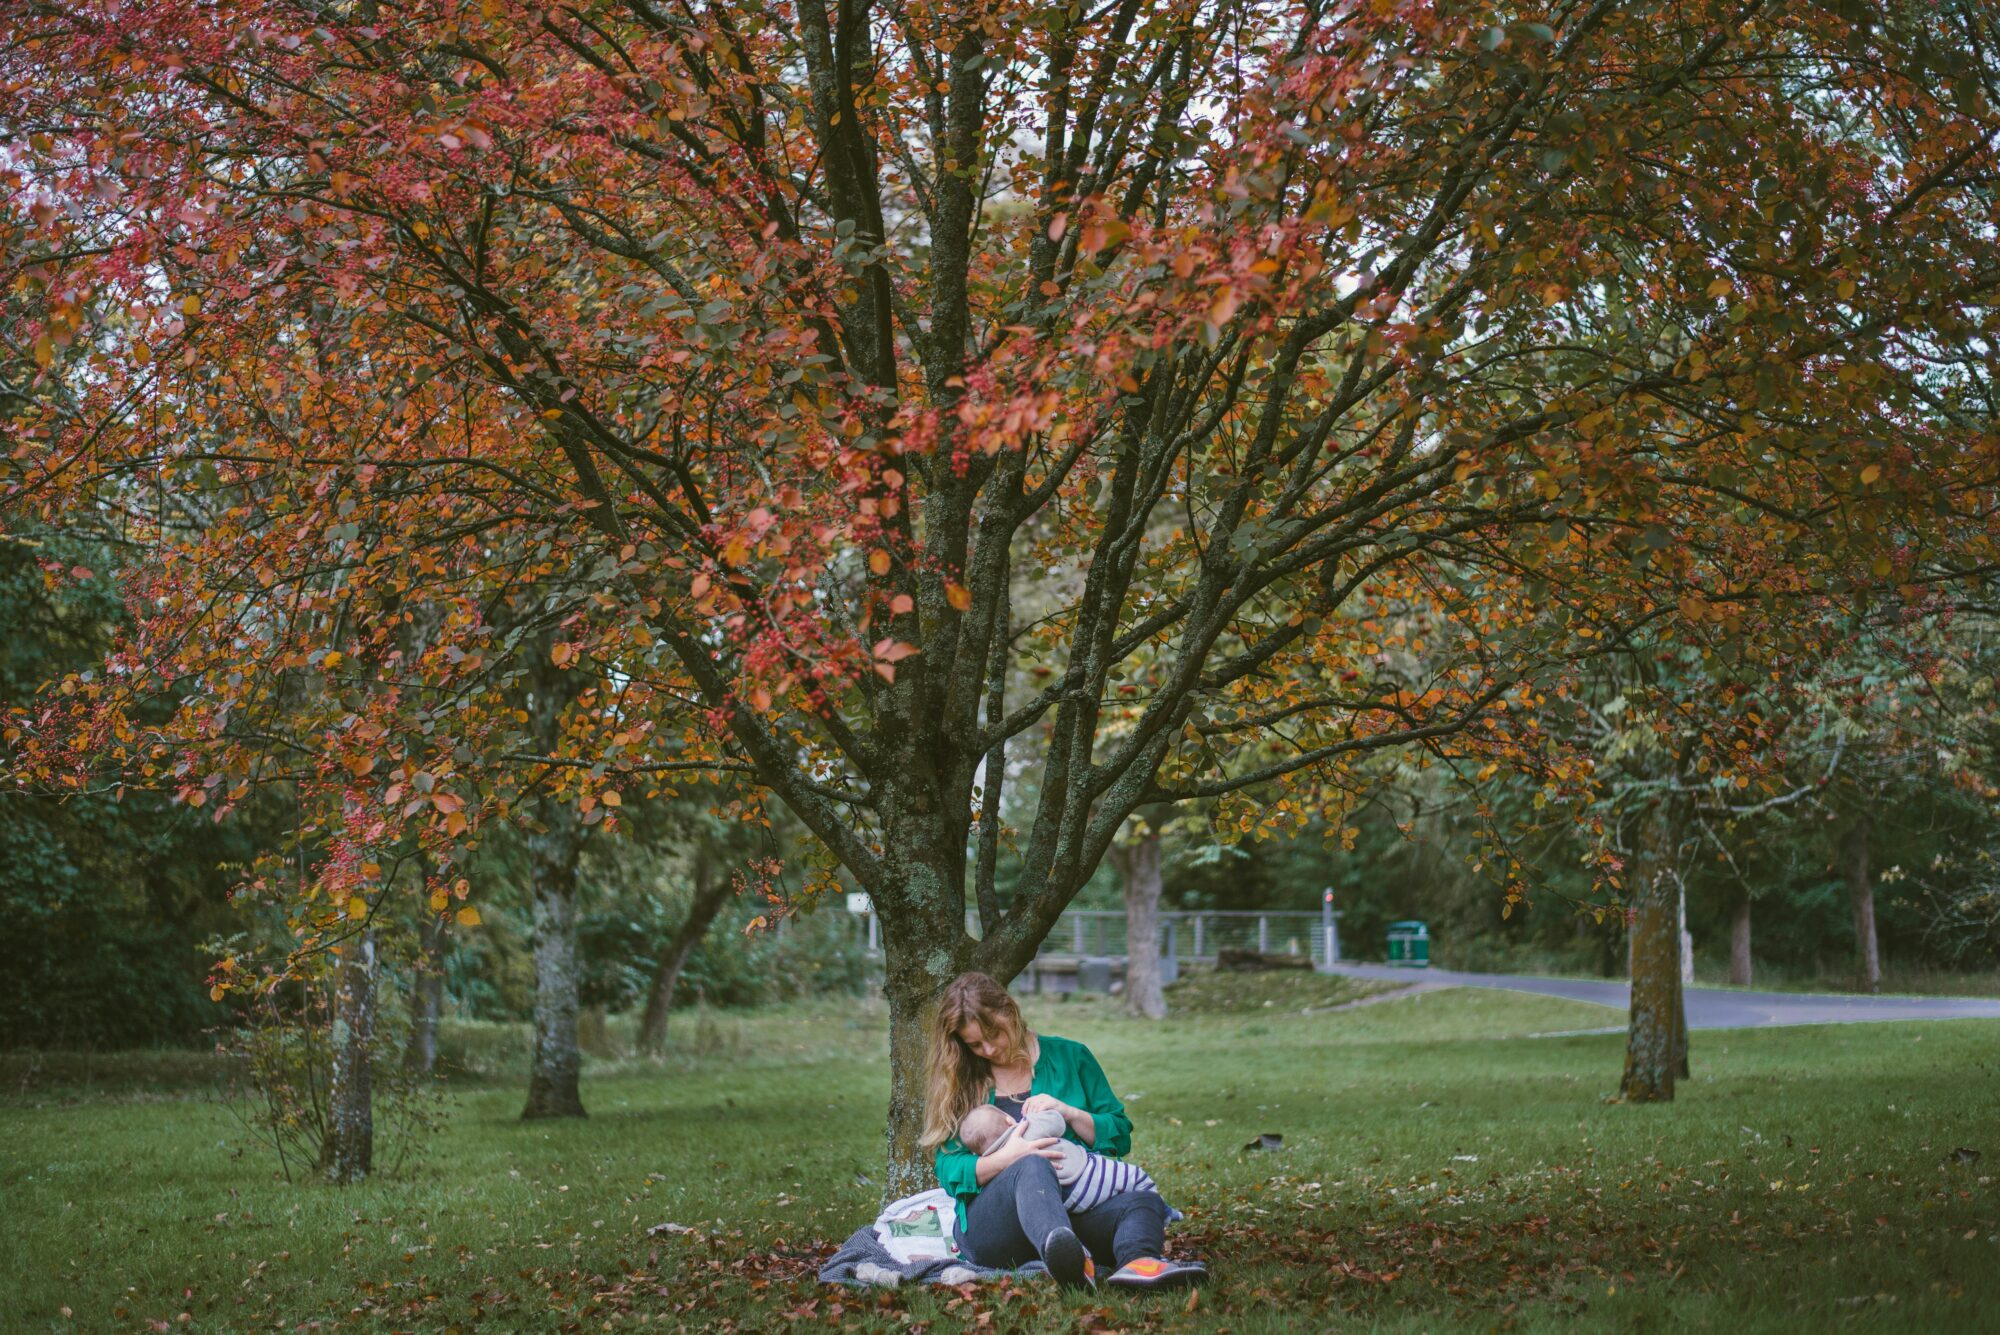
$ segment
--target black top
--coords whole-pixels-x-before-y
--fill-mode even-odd
[[[1030,1095],[1024,1094],[1017,1096],[1003,1096],[996,1093],[993,1105],[1003,1111],[1013,1120],[1017,1122],[1023,1119],[1023,1105]]]

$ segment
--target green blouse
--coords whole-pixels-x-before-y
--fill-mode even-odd
[[[1037,1035],[1039,1050],[1029,1094],[1048,1094],[1070,1106],[1091,1113],[1094,1124],[1094,1143],[1085,1147],[1113,1157],[1122,1157],[1130,1151],[1132,1123],[1089,1049],[1079,1042],[1050,1035]],[[982,1190],[976,1176],[977,1156],[954,1136],[936,1151],[935,1168],[939,1184],[957,1199],[959,1229],[965,1228],[966,1206]],[[1083,1143],[1071,1128],[1063,1138]],[[993,1103],[993,1093],[989,1091],[985,1102]]]

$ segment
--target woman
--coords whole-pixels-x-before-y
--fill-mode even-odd
[[[1111,1269],[1108,1282],[1121,1287],[1153,1288],[1196,1283],[1206,1277],[1202,1266],[1163,1260],[1166,1205],[1155,1191],[1126,1192],[1073,1215],[1066,1210],[1054,1166],[1057,1139],[1012,1135],[986,1155],[975,1155],[959,1141],[955,1130],[973,1106],[991,1102],[1016,1120],[1045,1107],[1058,1112],[1066,1125],[1064,1137],[1105,1155],[1121,1157],[1130,1149],[1131,1122],[1089,1050],[1078,1042],[1030,1031],[1008,991],[985,973],[965,973],[950,983],[941,1000],[930,1044],[923,1146],[935,1148],[939,1183],[958,1199],[959,1241],[966,1258],[981,1266],[1012,1269],[1040,1257],[1056,1281],[1068,1287],[1093,1288],[1098,1265]]]

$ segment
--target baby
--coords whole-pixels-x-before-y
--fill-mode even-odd
[[[1154,1180],[1139,1166],[1087,1150],[1075,1141],[1058,1139],[1052,1147],[1064,1156],[1054,1165],[1058,1181],[1065,1189],[1063,1205],[1072,1214],[1087,1210],[1122,1193],[1133,1191],[1158,1192]],[[1040,1109],[1016,1123],[998,1107],[987,1104],[974,1107],[963,1119],[957,1132],[961,1142],[976,1154],[985,1155],[1015,1133],[1031,1139],[1062,1136],[1066,1128],[1061,1113],[1053,1109]]]

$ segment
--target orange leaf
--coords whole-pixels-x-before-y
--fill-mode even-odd
[[[972,602],[972,596],[969,590],[963,586],[956,583],[947,583],[946,590],[947,599],[951,607],[957,611],[964,612],[970,609]]]
[[[877,549],[869,554],[868,561],[869,570],[876,576],[885,576],[891,568],[891,558],[886,551]]]
[[[456,921],[460,926],[473,927],[480,924],[481,918],[477,908],[469,905],[457,910]]]

